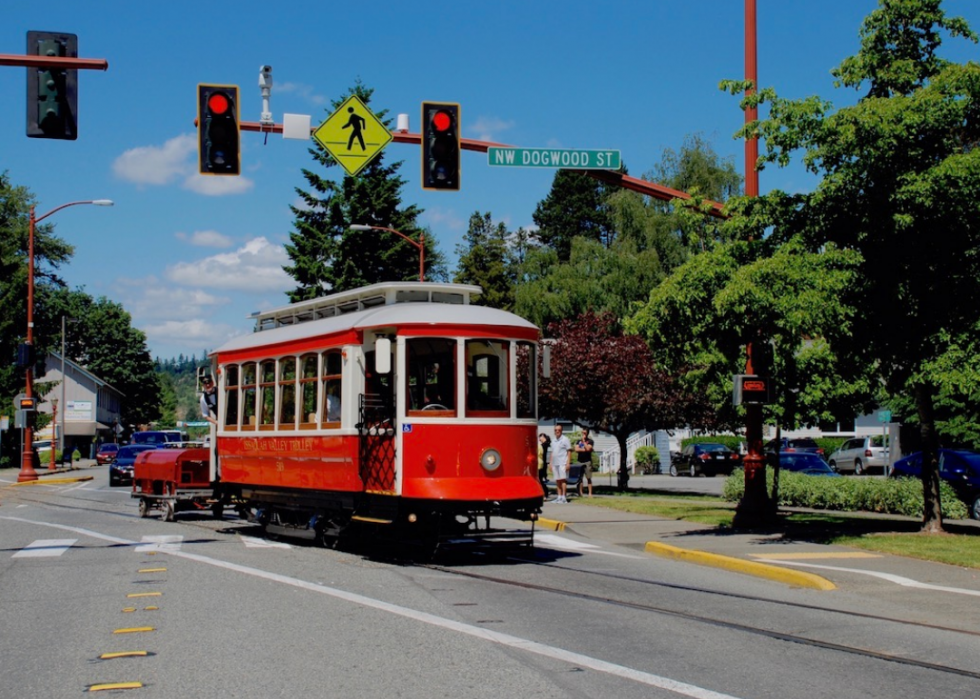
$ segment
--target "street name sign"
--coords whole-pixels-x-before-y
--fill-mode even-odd
[[[389,144],[393,137],[383,124],[356,95],[352,95],[314,131],[312,136],[343,168],[351,176],[355,176]]]
[[[505,166],[574,169],[606,169],[615,170],[621,168],[621,155],[619,150],[602,149],[598,150],[534,148],[488,147],[488,166]]]

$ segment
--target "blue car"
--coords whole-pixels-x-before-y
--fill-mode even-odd
[[[120,447],[114,460],[110,463],[109,470],[109,486],[132,485],[134,464],[136,458],[141,452],[156,449],[157,445],[141,444]]]
[[[950,484],[960,499],[967,504],[972,518],[980,520],[980,454],[964,450],[939,449],[939,477]],[[921,478],[922,468],[922,452],[916,452],[895,462],[891,476]]]
[[[792,451],[784,451],[779,453],[779,464],[780,470],[800,473],[811,476],[842,477],[836,473],[823,458],[815,453]]]

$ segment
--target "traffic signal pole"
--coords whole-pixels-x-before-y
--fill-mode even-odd
[[[83,69],[108,70],[108,62],[104,59],[88,59],[65,57],[54,57],[30,55],[20,55],[0,54],[0,66],[14,66],[42,68]]]
[[[692,199],[690,194],[661,185],[617,172],[605,170],[582,170],[581,172],[601,181],[663,201],[670,201],[675,199],[688,200]],[[460,138],[460,149],[486,153],[489,148],[513,148],[514,146],[501,143]],[[283,133],[283,124],[265,124],[258,122],[243,122],[239,123],[241,131],[265,133]],[[422,142],[422,134],[402,131],[392,131],[393,142],[420,146]],[[723,204],[706,199],[705,203],[710,207],[707,213],[717,218],[726,218]]]

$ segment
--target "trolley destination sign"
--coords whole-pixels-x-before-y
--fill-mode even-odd
[[[619,169],[621,165],[621,155],[619,150],[602,149],[596,150],[539,148],[488,147],[488,165],[494,166],[530,167],[572,169]]]

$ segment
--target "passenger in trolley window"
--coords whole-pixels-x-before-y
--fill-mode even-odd
[[[213,425],[217,426],[217,394],[215,384],[211,376],[204,376],[201,381],[203,390],[200,400],[200,404],[201,414],[203,418]]]
[[[567,503],[566,491],[567,475],[571,462],[572,447],[568,438],[563,435],[563,429],[561,425],[556,425],[554,429],[555,433],[555,438],[552,443],[552,449],[551,464],[557,488],[557,496],[552,502],[562,504]]]

